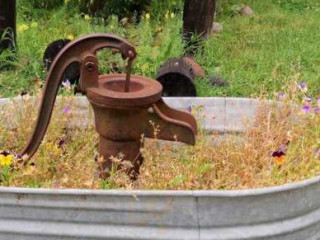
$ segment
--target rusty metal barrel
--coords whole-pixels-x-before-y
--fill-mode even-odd
[[[50,68],[52,63],[61,50],[68,44],[72,41],[68,39],[59,39],[50,43],[45,50],[43,57],[43,64],[46,71],[48,72]],[[80,68],[78,63],[72,63],[72,64],[68,66],[64,73],[63,78],[64,81],[67,80],[73,85],[73,84],[77,84],[79,82],[80,74]]]
[[[165,63],[163,65],[159,70],[157,74],[156,79],[162,84],[163,88],[163,96],[170,97],[196,97],[197,93],[196,88],[194,84],[195,76],[192,66],[186,61],[182,58],[174,58],[169,60]]]

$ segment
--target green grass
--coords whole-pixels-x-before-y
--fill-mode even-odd
[[[248,17],[224,15],[218,17],[218,19],[224,26],[224,31],[219,35],[214,36],[207,41],[204,49],[197,59],[205,68],[209,73],[222,76],[229,81],[230,86],[226,88],[215,88],[207,87],[206,81],[203,83],[199,83],[200,94],[206,96],[213,96],[217,95],[230,96],[249,96],[259,94],[262,90],[271,93],[274,91],[280,91],[282,87],[295,73],[301,73],[299,80],[309,82],[313,92],[319,92],[320,68],[319,69],[320,59],[319,43],[320,37],[320,28],[319,24],[320,18],[320,5],[313,1],[317,8],[311,9],[292,9],[288,6],[279,5],[269,0],[263,1],[245,1],[254,9],[256,13],[254,17]]]
[[[298,81],[305,81],[309,83],[313,94],[319,92],[319,87],[317,83],[320,79],[320,53],[319,49],[320,31],[320,4],[315,0],[228,0],[221,3],[217,20],[225,27],[222,33],[211,36],[204,45],[203,49],[199,52],[196,58],[209,74],[224,77],[229,83],[229,87],[212,87],[207,79],[199,79],[196,83],[199,96],[250,96],[259,94],[263,91],[269,93],[280,91],[286,82],[291,80],[296,74],[300,74]],[[112,32],[127,39],[137,46],[139,56],[135,64],[134,73],[154,77],[159,66],[170,57],[175,57],[184,55],[183,45],[180,35],[182,23],[180,13],[173,19],[151,15],[151,21],[144,19],[137,25],[122,26],[116,17],[110,18],[106,25],[98,24],[102,21],[96,18],[86,22],[81,15],[63,7],[44,14],[32,14],[33,18],[23,15],[23,11],[19,11],[18,24],[18,61],[14,63],[15,68],[7,71],[0,71],[0,97],[7,97],[17,95],[23,90],[35,91],[41,84],[46,75],[42,66],[42,55],[47,45],[54,40],[67,37],[71,35],[75,37],[94,32]],[[249,4],[256,13],[253,17],[245,17],[235,14],[233,10],[235,4]],[[103,72],[109,72],[107,59],[102,58],[110,56],[102,53],[101,58]],[[4,59],[4,56],[0,56],[0,61]],[[22,29],[26,25],[28,29]]]

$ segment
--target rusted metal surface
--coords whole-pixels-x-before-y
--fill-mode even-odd
[[[192,56],[187,56],[183,58],[184,61],[188,63],[191,67],[196,78],[197,77],[205,77],[206,75],[206,73],[204,69],[194,60]]]
[[[162,91],[161,84],[152,79],[141,76],[131,76],[131,65],[136,56],[135,48],[128,42],[118,37],[107,34],[96,34],[84,37],[70,43],[60,52],[53,62],[48,74],[38,117],[34,131],[22,155],[28,155],[30,159],[37,150],[46,132],[49,123],[59,87],[65,71],[70,64],[76,63],[80,64],[80,84],[81,92],[87,96],[94,110],[96,128],[100,136],[99,154],[105,160],[100,164],[102,177],[107,177],[112,166],[111,157],[121,156],[121,160],[126,160],[132,162],[133,166],[128,172],[134,180],[137,176],[143,159],[140,152],[142,136],[172,141],[178,141],[194,145],[197,128],[195,120],[191,115],[168,107],[161,99]],[[109,48],[118,49],[124,59],[128,59],[127,74],[99,75],[96,52],[103,48]],[[155,136],[150,120],[160,128],[160,133]]]
[[[197,96],[196,88],[193,82],[196,76],[191,65],[182,58],[173,58],[164,63],[162,67],[158,71],[156,78],[162,85],[164,89],[163,92],[163,96],[174,97],[180,97]]]

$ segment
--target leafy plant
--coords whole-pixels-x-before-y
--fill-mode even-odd
[[[56,8],[60,6],[64,3],[64,0],[29,0],[31,4],[34,8],[43,9],[51,9]]]

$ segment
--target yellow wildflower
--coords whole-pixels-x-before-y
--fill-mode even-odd
[[[169,17],[169,11],[167,11],[165,15],[165,18],[168,19]]]
[[[17,28],[17,30],[19,33],[23,32],[28,29],[29,29],[28,25],[24,24],[19,24]]]
[[[12,163],[13,159],[13,155],[10,155],[10,154],[6,156],[2,154],[0,156],[0,165],[3,166],[10,166]]]
[[[58,155],[60,154],[60,150],[58,146],[55,144],[51,142],[49,142],[46,144],[46,148],[47,152],[53,153],[54,155]]]
[[[172,20],[174,17],[175,19],[175,13],[172,12],[170,16]]]
[[[37,28],[38,27],[38,23],[36,22],[32,22],[31,24],[31,28]]]
[[[71,35],[68,35],[67,39],[72,40],[70,41],[74,40],[74,36],[70,34]]]
[[[88,15],[84,15],[84,19],[87,21],[90,21],[91,19],[92,18]]]
[[[148,21],[151,17],[149,13],[145,13],[147,14],[145,16]]]

